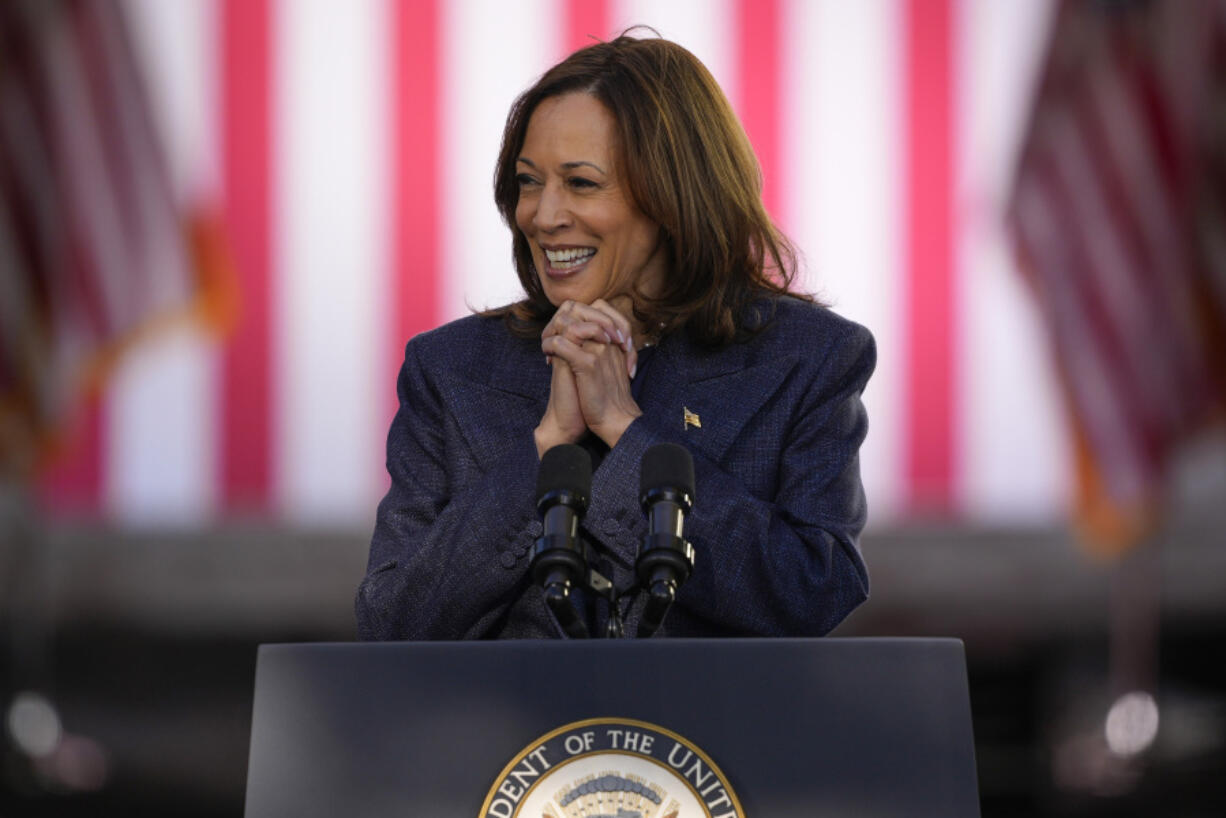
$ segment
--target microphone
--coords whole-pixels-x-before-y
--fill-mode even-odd
[[[587,571],[583,545],[578,536],[578,526],[588,506],[591,490],[592,472],[590,455],[581,447],[573,444],[563,444],[549,449],[541,459],[536,490],[538,512],[542,519],[542,536],[537,539],[530,568],[534,582],[543,588],[544,598],[563,630],[572,638],[586,638],[588,634],[586,626],[569,600],[571,587],[582,581]]]
[[[648,590],[649,595],[641,618],[637,635],[641,638],[650,636],[658,629],[675,598],[677,589],[692,573],[694,562],[694,548],[683,537],[684,518],[693,505],[695,477],[692,457],[686,448],[676,444],[664,443],[649,448],[642,459],[640,481],[640,502],[648,518],[648,530],[636,562],[636,573],[640,586]]]

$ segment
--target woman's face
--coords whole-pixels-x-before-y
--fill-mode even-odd
[[[519,190],[515,223],[528,241],[545,294],[555,307],[568,299],[588,304],[599,298],[609,299],[630,293],[636,284],[644,293],[654,293],[663,280],[666,256],[657,225],[641,212],[633,202],[616,165],[616,130],[613,116],[600,101],[586,93],[574,92],[542,100],[531,116],[516,167]]]

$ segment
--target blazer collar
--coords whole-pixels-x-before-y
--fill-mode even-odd
[[[657,356],[640,393],[640,408],[657,423],[677,429],[689,443],[717,461],[740,434],[744,426],[776,392],[797,363],[798,355],[790,353],[750,362],[751,344],[734,344],[713,352],[695,344],[681,333],[664,339],[653,353]],[[488,345],[488,370],[446,377],[452,381],[451,398],[460,427],[478,459],[495,456],[537,424],[547,405],[551,373],[536,341],[515,338],[508,344],[504,335],[500,343]],[[702,425],[686,422],[687,412]],[[506,401],[507,394],[518,398]]]
[[[665,338],[656,349],[658,369],[667,372],[667,381],[671,384],[695,384],[741,371],[747,367],[748,346],[744,344],[733,344],[717,351],[708,350],[696,344],[684,333]],[[502,343],[493,348],[489,364],[487,385],[495,389],[533,399],[547,399],[551,370],[545,361],[538,342],[533,340],[514,338],[510,344]],[[665,377],[658,372],[651,378],[655,381]]]

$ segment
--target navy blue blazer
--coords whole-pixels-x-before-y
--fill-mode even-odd
[[[826,634],[868,595],[868,578],[857,544],[867,515],[857,456],[868,426],[860,395],[875,365],[875,345],[868,330],[820,307],[787,298],[777,300],[773,321],[748,341],[709,352],[680,332],[663,338],[638,390],[641,415],[594,471],[591,504],[582,525],[606,572],[620,591],[632,587],[634,558],[647,526],[637,498],[641,457],[651,445],[669,440],[689,448],[696,462],[695,504],[684,529],[696,552],[694,573],[682,587],[659,634],[677,636],[805,636]],[[532,433],[545,411],[551,377],[538,340],[515,338],[499,319],[472,315],[411,339],[398,381],[400,407],[388,435],[387,463],[392,486],[379,506],[367,572],[355,599],[359,634],[364,640],[554,637],[560,633],[528,573],[533,543],[541,530],[533,502],[539,462]],[[629,609],[626,633],[634,633],[642,603]],[[697,415],[701,428],[685,424],[686,411]]]

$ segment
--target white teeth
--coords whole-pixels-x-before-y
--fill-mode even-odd
[[[568,248],[561,250],[553,250],[545,249],[544,252],[551,266],[558,269],[566,269],[576,267],[585,262],[596,252],[594,248]]]

